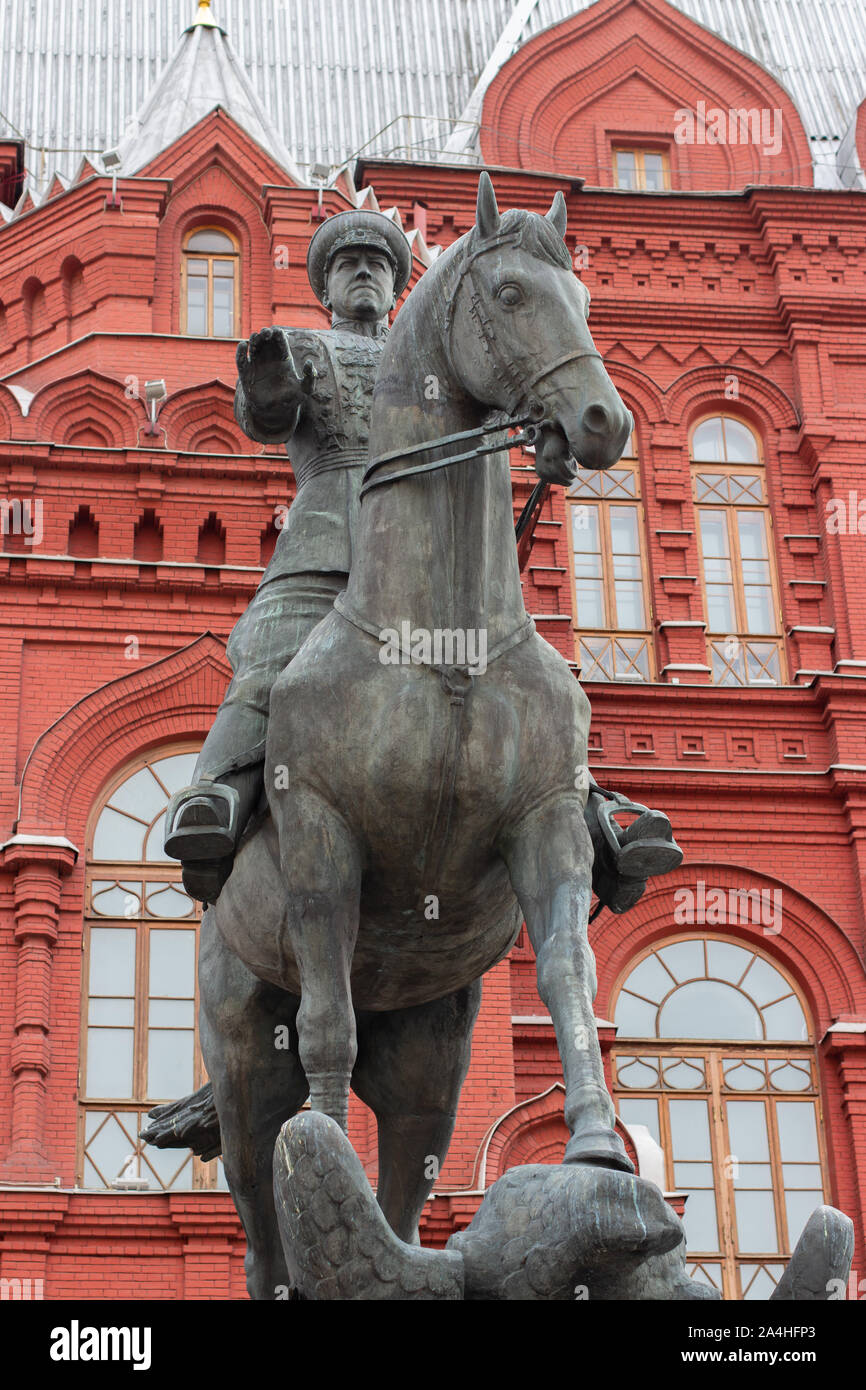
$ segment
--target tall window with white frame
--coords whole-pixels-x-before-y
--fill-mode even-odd
[[[692,475],[707,618],[708,658],[714,683],[722,685],[778,685],[785,679],[779,596],[772,551],[772,521],[768,503],[765,472],[755,434],[743,421],[729,416],[712,416],[701,421],[693,431],[691,442]]]
[[[828,1199],[816,1049],[806,1005],[782,969],[750,944],[711,934],[657,943],[630,967],[617,995],[613,1015],[618,1030],[613,1059],[615,1104],[626,1126],[644,1125],[664,1152],[666,1189],[688,1193],[684,1216],[690,1275],[721,1290],[726,1299],[767,1299],[780,1278],[810,1213]]]
[[[643,510],[640,499],[640,473],[633,434],[625,454],[616,467],[604,471],[580,469],[567,494],[573,568],[576,654],[582,680],[645,682],[653,679],[651,620],[646,569]]]
[[[205,1163],[183,1150],[159,1150],[145,1145],[137,1138],[152,1105],[179,1098],[199,1087],[205,1078],[197,1037],[197,966],[200,908],[182,889],[179,864],[163,854],[164,816],[170,794],[191,782],[197,753],[189,748],[154,753],[127,770],[99,805],[89,838],[86,886],[84,984],[80,1080],[78,1184],[86,1188],[174,1190],[226,1187],[221,1160]]]
[[[181,274],[181,332],[188,335],[231,338],[238,337],[240,276],[240,251],[236,239],[223,229],[215,227],[198,228],[187,235],[183,244]]]

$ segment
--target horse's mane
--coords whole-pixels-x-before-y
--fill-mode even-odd
[[[572,267],[571,257],[564,240],[554,225],[540,214],[522,209],[509,209],[500,216],[499,236],[505,238],[513,236],[527,253],[552,265],[567,269]],[[456,268],[464,258],[483,248],[484,242],[476,224],[472,229],[446,248],[434,262],[427,274],[431,271],[446,273],[450,267]],[[426,276],[419,283],[420,288]]]
[[[501,215],[499,235],[505,237],[519,233],[520,245],[528,254],[552,265],[567,269],[571,268],[571,256],[562,237],[556,227],[542,215],[522,209],[510,209]],[[468,248],[471,254],[481,242],[477,226],[470,233]]]

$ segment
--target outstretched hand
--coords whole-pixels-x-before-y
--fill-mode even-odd
[[[304,364],[302,375],[298,374],[285,332],[277,327],[267,327],[238,345],[236,360],[241,384],[253,412],[271,415],[297,409],[312,389],[317,376],[314,364],[308,359]]]

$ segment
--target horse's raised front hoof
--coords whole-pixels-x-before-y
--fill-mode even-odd
[[[359,1159],[337,1123],[323,1113],[303,1111],[285,1123],[276,1141],[274,1157],[274,1195],[280,1235],[292,1284],[305,1300],[450,1301],[463,1299],[463,1259],[458,1253],[408,1246],[393,1233],[378,1205]]]
[[[626,1152],[623,1142],[615,1131],[605,1128],[587,1131],[572,1136],[567,1145],[563,1161],[568,1164],[591,1164],[633,1174],[635,1169]]]

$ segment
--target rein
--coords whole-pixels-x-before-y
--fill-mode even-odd
[[[485,426],[444,436],[380,456],[371,462],[366,469],[359,495],[361,499],[374,487],[409,477],[427,473],[524,444],[534,446],[539,437],[544,420],[534,413],[527,415],[510,417],[495,426]],[[388,475],[373,477],[373,473],[381,467],[398,459],[495,433],[501,432],[527,425],[523,432],[492,444],[480,444],[474,448],[435,461],[417,465]]]

